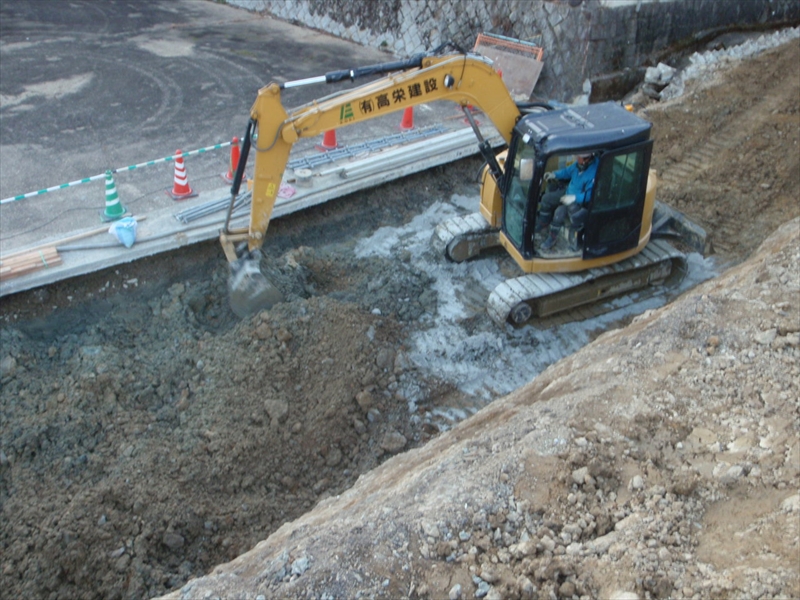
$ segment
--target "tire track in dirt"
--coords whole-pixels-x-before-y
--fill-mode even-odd
[[[736,83],[746,84],[742,100],[733,99],[719,111],[709,113],[705,105],[719,102],[717,89],[723,84],[717,81],[694,91],[692,104],[686,111],[700,117],[697,130],[677,145],[689,150],[680,159],[662,169],[660,197],[697,218],[709,231],[717,253],[742,258],[750,248],[746,244],[743,253],[742,240],[748,237],[747,230],[759,220],[769,219],[764,210],[777,198],[780,205],[783,184],[781,173],[793,171],[791,166],[787,169],[772,161],[761,164],[768,146],[785,143],[779,138],[796,136],[800,126],[797,109],[799,84],[796,68],[786,68],[788,63],[776,57],[772,62],[767,54],[767,73],[786,73],[773,77],[758,72],[738,77]],[[725,125],[715,132],[714,127],[723,117]],[[665,150],[672,156],[679,155],[679,151],[674,148]],[[796,46],[789,54],[798,55]],[[735,107],[731,114],[724,113]]]
[[[754,106],[746,108],[738,115],[729,119],[729,125],[722,131],[716,134],[703,145],[692,152],[681,161],[671,166],[661,177],[661,184],[678,186],[687,181],[695,181],[701,178],[703,173],[717,166],[718,158],[726,151],[734,151],[737,146],[745,143],[771,119],[784,103],[787,97],[796,92],[796,84],[794,78],[785,78],[778,81],[779,85],[775,88],[765,91],[763,100]]]

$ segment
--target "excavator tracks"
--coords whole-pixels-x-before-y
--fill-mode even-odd
[[[440,224],[435,228],[431,243],[435,251],[444,255],[449,259],[455,262],[460,262],[476,256],[484,249],[499,245],[499,229],[490,227],[480,213],[471,213],[466,215],[450,219]]]
[[[533,273],[510,279],[497,286],[488,299],[487,312],[499,326],[507,322],[518,327],[535,317],[537,327],[548,327],[596,316],[610,310],[602,301],[632,291],[652,286],[685,269],[685,255],[664,240],[654,239],[637,255],[615,264],[576,273]],[[475,257],[485,248],[499,245],[498,230],[489,226],[479,213],[473,213],[445,221],[436,227],[431,241],[433,248],[455,262],[460,262]],[[681,214],[666,207],[661,207],[661,220],[676,227],[687,222]],[[706,242],[705,232],[692,230],[700,250]]]
[[[664,240],[653,240],[637,255],[618,263],[577,273],[552,274],[546,273],[529,274],[508,280],[496,287],[489,297],[487,310],[492,320],[501,325],[507,322],[520,326],[532,318],[549,319],[557,313],[567,311],[664,281],[678,269],[685,269],[685,256]]]

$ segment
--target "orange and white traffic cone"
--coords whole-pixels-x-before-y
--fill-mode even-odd
[[[231,144],[230,161],[228,172],[221,175],[227,184],[232,184],[238,165],[240,157],[239,141],[237,137],[234,137]]]
[[[327,151],[339,148],[336,139],[336,130],[329,130],[324,133],[323,140],[322,144],[318,144],[315,146],[318,150],[323,151]]]
[[[188,178],[182,155],[181,150],[176,150],[175,166],[174,173],[174,182],[173,189],[166,192],[172,199],[178,201],[199,195],[188,185]]]
[[[414,128],[413,117],[413,107],[407,107],[404,111],[402,119],[400,126],[400,129],[406,131],[410,130]]]

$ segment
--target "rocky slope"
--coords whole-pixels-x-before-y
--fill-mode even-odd
[[[698,287],[668,307],[642,315],[624,329],[608,332],[580,351],[546,370],[533,383],[502,399],[425,446],[397,456],[364,476],[350,489],[283,527],[249,552],[171,594],[168,598],[257,597],[603,598],[799,597],[798,567],[800,508],[800,420],[800,220],[794,219],[769,238],[749,261]]]

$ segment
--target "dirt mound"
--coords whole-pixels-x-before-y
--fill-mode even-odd
[[[437,435],[496,397],[534,361],[559,359],[546,345],[550,332],[497,332],[479,309],[483,292],[462,282],[501,276],[503,261],[431,269],[413,253],[414,233],[402,228],[441,202],[463,209],[462,197],[474,196],[478,160],[465,160],[271,223],[266,261],[293,301],[239,323],[225,306],[227,270],[217,245],[201,245],[10,298],[0,305],[0,502],[2,506],[0,588],[17,597],[141,597],[166,593],[274,535],[256,551],[270,562],[236,562],[249,594],[354,596],[358,591],[388,597],[461,595],[595,595],[625,588],[643,595],[797,594],[797,570],[784,557],[797,550],[795,503],[797,451],[791,400],[797,397],[797,241],[692,296],[663,318],[645,317],[625,334],[608,334],[588,351],[561,363],[533,385],[444,436]],[[798,215],[796,192],[800,183],[799,43],[795,42],[754,59],[677,100],[645,110],[656,125],[655,165],[663,175],[661,198],[700,219],[713,235],[721,262],[737,263],[782,223]],[[399,251],[357,252],[359,241],[379,239],[382,228],[404,244]],[[454,295],[472,310],[450,316],[446,335],[434,327]],[[473,394],[460,387],[476,368],[494,377]],[[187,585],[177,596],[201,597],[223,577]],[[753,540],[754,547],[728,545],[730,540]],[[585,329],[578,345],[600,334]],[[421,450],[383,461],[432,440]],[[703,151],[720,138],[721,151]],[[426,363],[422,346],[438,359]]]
[[[697,288],[668,307],[638,317],[629,327],[602,335],[595,342],[542,373],[532,384],[495,403],[425,446],[396,457],[362,477],[354,487],[279,530],[248,553],[168,596],[175,599],[218,596],[281,597],[562,598],[585,597],[616,598],[798,597],[800,589],[796,558],[800,533],[800,445],[796,415],[800,384],[797,362],[800,355],[800,218],[773,235],[752,260]]]
[[[242,322],[227,308],[227,268],[216,245],[207,244],[13,297],[2,303],[4,326],[0,332],[2,397],[0,460],[0,501],[2,505],[3,588],[23,598],[51,594],[96,597],[139,597],[160,594],[245,551],[285,522],[300,516],[321,499],[344,490],[390,455],[423,442],[439,431],[435,425],[407,414],[410,399],[424,406],[452,389],[448,384],[419,375],[404,350],[404,327],[436,309],[435,294],[425,293],[431,279],[408,264],[383,258],[355,259],[350,234],[400,222],[429,198],[386,187],[275,225],[265,267],[289,301]],[[478,165],[468,161],[449,170],[455,191],[467,186]],[[422,191],[442,184],[442,169],[410,179]],[[295,238],[325,241],[318,251],[304,246],[284,252]]]
[[[719,73],[707,72],[701,80],[694,80],[685,94],[678,99],[661,104],[652,104],[642,111],[643,116],[654,123],[656,142],[652,164],[663,178],[658,193],[660,200],[689,214],[711,233],[716,251],[729,263],[743,260],[763,241],[765,233],[798,215],[798,174],[800,170],[797,129],[800,108],[797,101],[798,79],[795,60],[798,55],[798,39],[794,40],[777,51],[772,51]]]

